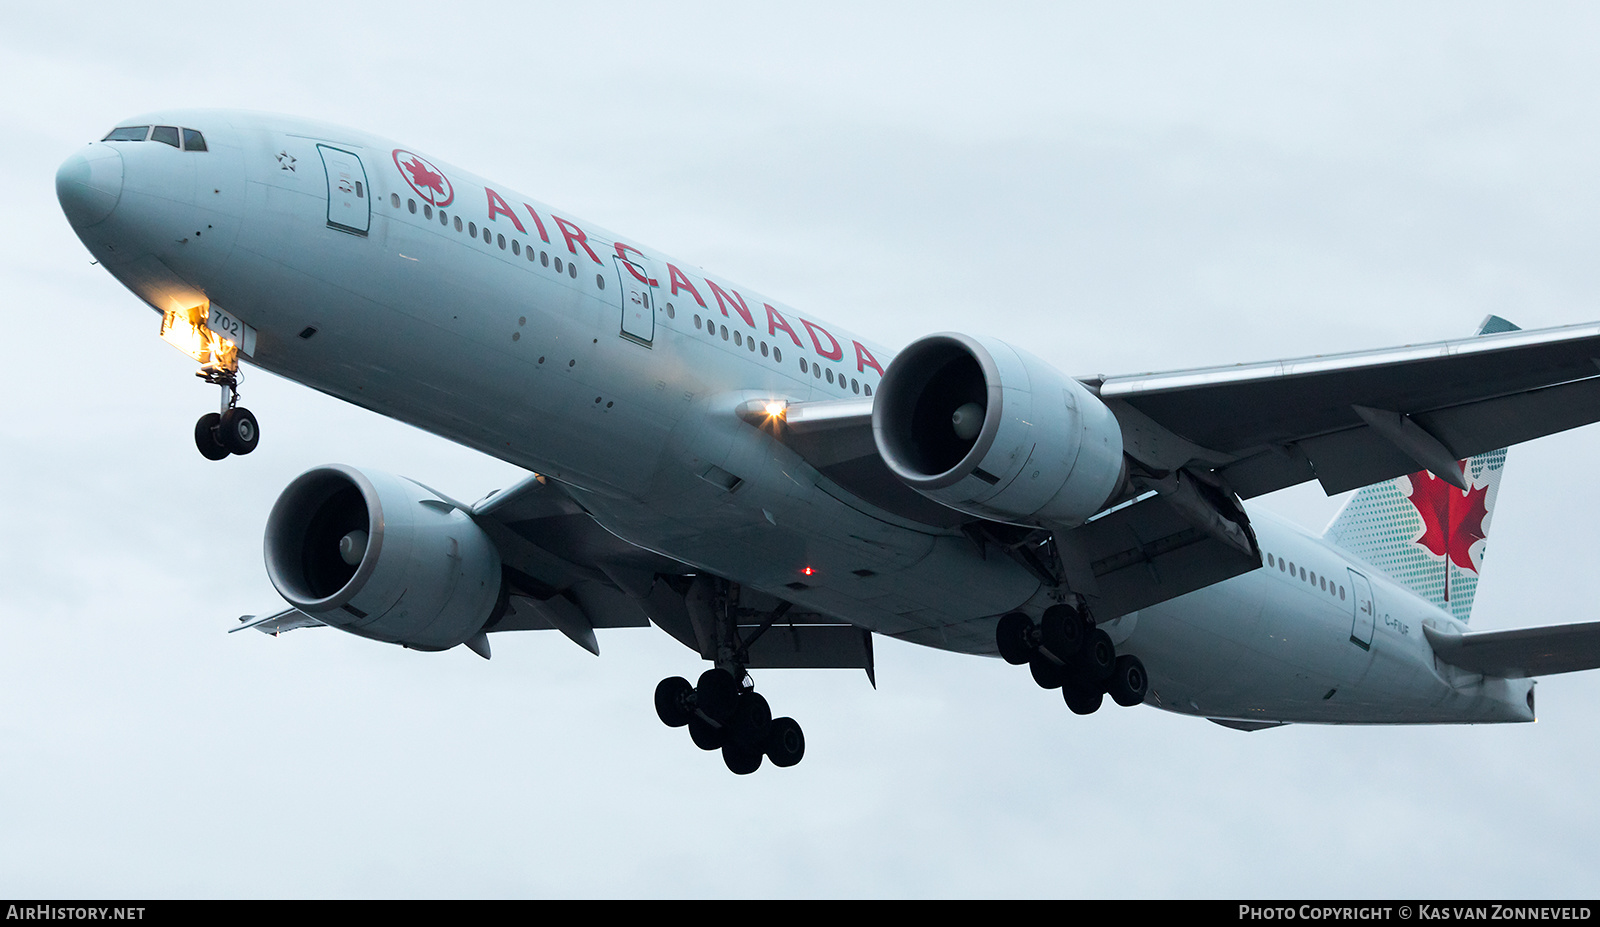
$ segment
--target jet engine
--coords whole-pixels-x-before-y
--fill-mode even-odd
[[[324,623],[357,635],[421,650],[443,650],[465,642],[480,632],[503,605],[501,559],[495,546],[467,513],[416,482],[381,472],[365,472],[343,465],[326,465],[303,473],[283,491],[270,513],[265,534],[265,561],[271,583],[292,606]]]
[[[997,340],[944,332],[917,340],[897,355],[883,377],[874,404],[872,420],[877,450],[890,469],[911,488],[942,504],[977,516],[1009,523],[1055,527],[1074,527],[1101,509],[1124,482],[1122,431],[1113,413],[1086,387],[1030,354]]]

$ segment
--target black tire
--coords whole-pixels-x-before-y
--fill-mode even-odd
[[[1071,711],[1079,715],[1085,715],[1092,714],[1100,708],[1103,701],[1104,693],[1099,687],[1087,688],[1077,685],[1067,685],[1062,688],[1064,700]]]
[[[1029,666],[1034,680],[1041,688],[1048,689],[1060,688],[1069,680],[1070,670],[1066,667],[1056,663],[1041,654],[1030,661]]]
[[[702,673],[695,688],[697,710],[707,718],[721,724],[728,720],[735,708],[740,692],[739,683],[732,675],[718,668],[713,667]]]
[[[728,769],[737,775],[749,775],[759,769],[763,760],[763,754],[758,750],[733,743],[729,743],[722,747],[723,760]]]
[[[260,437],[259,426],[254,415],[247,408],[235,407],[221,414],[217,430],[218,441],[234,454],[243,455],[251,453],[259,443]]]
[[[1002,617],[996,625],[996,643],[1000,654],[1005,661],[1013,665],[1021,665],[1029,662],[1036,651],[1031,639],[1033,627],[1032,621],[1025,614],[1013,612]]]
[[[215,461],[226,458],[232,452],[218,439],[218,427],[221,417],[219,413],[207,413],[197,421],[194,434],[197,448],[204,458]]]
[[[1116,659],[1115,647],[1109,636],[1103,629],[1096,628],[1091,630],[1085,639],[1083,647],[1075,663],[1075,668],[1084,688],[1102,687],[1112,674]]]
[[[689,719],[687,726],[692,740],[696,746],[705,751],[711,751],[720,749],[727,743],[726,729],[714,726],[709,722],[695,714]]]
[[[763,696],[752,690],[746,690],[740,694],[728,725],[730,740],[758,751],[762,749],[772,724],[772,718],[768,702]]]
[[[805,742],[802,729],[794,719],[786,717],[773,720],[767,738],[765,754],[776,767],[785,768],[798,764],[804,756]]]
[[[661,681],[656,688],[654,698],[655,708],[659,718],[667,726],[676,728],[687,725],[693,715],[690,700],[694,693],[693,686],[683,677],[670,677]]]
[[[1116,659],[1114,669],[1107,686],[1108,693],[1117,704],[1124,707],[1130,707],[1143,703],[1148,691],[1148,677],[1140,659],[1131,655],[1122,655]]]
[[[1088,628],[1080,614],[1076,609],[1064,604],[1058,604],[1046,609],[1041,617],[1040,634],[1040,644],[1063,663],[1073,658],[1083,646]]]

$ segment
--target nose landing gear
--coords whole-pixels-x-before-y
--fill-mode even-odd
[[[220,412],[208,413],[200,417],[195,426],[195,442],[200,454],[210,460],[222,460],[231,454],[244,455],[252,452],[259,443],[260,435],[257,419],[248,409],[238,405],[238,367],[231,369],[206,365],[196,375],[220,387],[222,394]]]

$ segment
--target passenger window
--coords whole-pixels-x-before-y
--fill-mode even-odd
[[[458,214],[454,219],[454,228],[457,232],[461,232],[463,229],[463,223]]]
[[[477,238],[477,228],[474,222],[468,222],[468,231],[469,237]]]
[[[826,370],[826,379],[829,384],[833,384],[834,380],[834,373],[831,368]]]
[[[507,242],[505,236],[502,234],[496,234],[496,243],[500,250],[505,250],[507,247]]]
[[[149,133],[150,126],[130,126],[128,127],[119,127],[112,130],[102,141],[145,141]]]
[[[169,145],[175,148],[180,147],[178,128],[173,126],[155,126],[149,139]]]
[[[775,346],[773,348],[773,357],[776,362],[781,363],[782,359],[781,353],[781,349]]]
[[[576,265],[572,263],[569,263],[568,268],[568,274],[572,279],[576,279]]]
[[[806,359],[802,357],[799,360],[799,366],[802,372],[803,373],[808,372],[808,364]]]
[[[850,382],[851,382],[852,392],[858,394],[860,393],[860,385],[858,380],[852,378]]]
[[[433,206],[424,203],[423,210],[424,218],[431,220],[433,217]]]
[[[562,260],[558,257],[555,259],[554,266],[556,272],[561,273],[564,269]]]
[[[208,150],[202,134],[199,131],[183,128],[184,150],[189,151],[198,151],[203,152]]]
[[[769,348],[766,342],[762,341],[760,344],[760,351],[762,356],[765,357],[769,356]]]
[[[514,256],[520,256],[521,250],[520,242],[514,238],[511,243],[511,248]]]
[[[392,207],[398,209],[400,206],[400,196],[396,193],[391,193],[391,203]]]
[[[539,255],[540,262],[542,266],[549,266],[549,257],[547,252],[543,252],[541,251]]]
[[[863,388],[864,394],[867,396],[872,396],[872,391],[870,385],[864,385]]]
[[[413,199],[407,199],[407,205],[408,211],[414,215],[417,211],[417,202]]]

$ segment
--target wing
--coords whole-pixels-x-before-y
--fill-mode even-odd
[[[939,505],[905,487],[878,457],[872,434],[870,399],[793,403],[773,414],[763,402],[748,403],[739,414],[792,449],[826,478],[819,487],[930,528],[962,531],[982,542],[996,544],[1050,583],[1067,583],[1109,617],[1151,605],[1254,569],[1261,563],[1247,515],[1238,500],[1315,479],[1331,494],[1426,469],[1460,486],[1458,460],[1600,420],[1600,322],[1525,332],[1491,315],[1473,338],[1346,354],[1086,380],[1117,417],[1130,463],[1128,487],[1116,505],[1070,531],[1030,532],[978,519]]]
[[[1573,624],[1462,633],[1449,633],[1424,625],[1424,632],[1437,657],[1442,661],[1472,672],[1501,677],[1516,678],[1555,674],[1600,668],[1600,621]]]
[[[1503,331],[1507,324],[1491,318],[1502,331],[1459,340],[1291,360],[1105,378],[1089,381],[1122,423],[1128,455],[1157,470],[1209,470],[1244,499],[1316,478],[1330,495],[1425,468],[1454,483],[1460,480],[1454,461],[1600,420],[1600,322],[1532,331]]]

